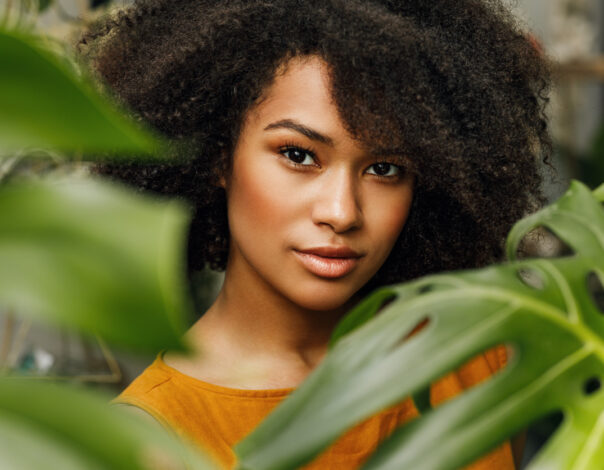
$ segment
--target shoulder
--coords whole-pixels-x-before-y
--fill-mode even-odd
[[[160,423],[166,427],[166,421],[162,411],[165,402],[169,401],[170,397],[173,393],[170,389],[170,385],[172,377],[168,369],[162,366],[162,361],[159,355],[154,362],[150,365],[119,394],[111,403],[117,405],[135,413],[145,415],[149,418]]]
[[[136,394],[146,393],[170,381],[171,377],[169,370],[162,366],[163,362],[160,355],[158,356],[153,363],[148,366],[144,371],[127,386],[117,400],[121,397]]]

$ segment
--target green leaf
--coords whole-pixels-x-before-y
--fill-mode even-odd
[[[185,299],[184,254],[181,249],[185,241],[189,214],[180,203],[135,195],[115,185],[88,179],[64,179],[30,184],[11,184],[0,187],[0,305],[23,315],[29,315],[101,336],[106,340],[142,351],[153,352],[166,348],[182,349],[181,337],[190,306]]]
[[[601,202],[604,202],[604,183],[597,188],[595,189],[593,193],[597,200]]]
[[[129,154],[143,154],[149,157],[161,153],[162,142],[147,131],[124,117],[122,112],[93,90],[85,78],[78,78],[55,57],[47,51],[39,47],[37,39],[15,32],[0,31],[0,153],[6,153],[27,147],[40,147],[75,153],[124,155]]]
[[[50,6],[53,2],[53,0],[39,0],[38,9],[39,12],[42,12],[49,8]]]
[[[385,303],[394,298],[394,295],[388,291],[379,291],[374,295],[369,296],[364,299],[347,314],[338,324],[332,334],[329,345],[331,349],[339,339],[373,318],[377,312]]]
[[[537,419],[559,409],[564,415],[564,422],[530,468],[586,470],[600,467],[604,459],[604,391],[589,392],[588,383],[604,378],[604,313],[598,309],[588,285],[604,280],[604,209],[583,184],[573,182],[568,193],[553,205],[520,222],[510,233],[507,252],[514,257],[518,244],[530,228],[545,226],[572,247],[575,255],[557,259],[528,259],[478,270],[430,276],[411,283],[384,288],[371,295],[375,298],[396,297],[376,317],[341,337],[314,373],[236,448],[243,469],[294,469],[308,462],[353,425],[419,391],[487,349],[505,343],[513,352],[506,369],[396,431],[367,462],[365,469],[455,469],[467,464]],[[372,311],[353,315],[369,318],[377,311],[376,302],[368,301],[363,304]],[[409,338],[411,330],[427,319],[429,324]]]
[[[13,468],[23,470],[38,470],[44,468],[55,468],[65,470],[108,470],[179,469],[188,463],[188,468],[199,470],[211,470],[216,468],[210,461],[191,446],[184,443],[180,443],[159,426],[149,426],[148,421],[107,404],[110,398],[104,395],[67,386],[62,386],[30,380],[0,378],[0,460],[2,468]]]

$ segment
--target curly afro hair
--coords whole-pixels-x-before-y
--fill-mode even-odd
[[[225,194],[216,181],[229,170],[229,162],[246,112],[259,100],[280,66],[294,56],[317,55],[330,65],[332,96],[349,133],[372,150],[407,155],[413,163],[415,190],[409,218],[387,261],[369,285],[399,282],[433,272],[481,266],[501,259],[504,240],[513,223],[542,203],[540,169],[552,153],[544,110],[549,82],[549,64],[499,1],[473,0],[140,0],[130,7],[98,21],[78,40],[79,55],[100,80],[133,114],[176,143],[172,162],[163,164],[105,163],[96,171],[152,192],[185,198],[195,209],[188,246],[189,270],[204,268],[225,269],[229,239]]]

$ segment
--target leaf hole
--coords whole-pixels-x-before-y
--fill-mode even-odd
[[[404,341],[416,334],[428,326],[430,322],[430,318],[429,317],[425,317],[416,323],[416,324],[410,332],[406,334],[402,341]]]
[[[392,347],[393,351],[397,349],[402,345],[408,341],[411,337],[417,334],[428,326],[430,322],[430,318],[427,316],[421,319],[414,325],[412,329],[406,332]]]
[[[600,313],[604,314],[604,287],[601,280],[599,276],[596,272],[592,271],[588,273],[586,280],[587,285],[587,289],[594,303],[600,312]]]
[[[434,290],[434,286],[430,284],[424,284],[417,289],[418,294],[425,294],[430,292]]]
[[[575,251],[548,228],[542,226],[534,229],[525,235],[518,247],[517,254],[517,259],[536,258],[555,258],[575,255]]]
[[[376,312],[376,315],[380,313],[389,305],[396,300],[398,296],[397,295],[393,295],[383,300]]]
[[[545,281],[542,274],[536,270],[528,267],[524,267],[517,270],[518,277],[523,283],[529,287],[539,290],[543,290],[545,286]]]
[[[591,377],[584,382],[583,386],[583,390],[586,395],[591,395],[595,393],[600,390],[601,386],[601,380],[597,377]]]
[[[526,468],[535,456],[544,446],[550,438],[556,431],[562,423],[564,419],[564,414],[560,411],[555,411],[544,416],[535,421],[528,427],[526,435],[526,441],[521,464],[519,468]]]

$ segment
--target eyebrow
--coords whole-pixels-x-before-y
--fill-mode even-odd
[[[292,130],[297,132],[312,140],[320,142],[328,145],[333,146],[334,144],[333,140],[329,137],[324,135],[319,132],[308,127],[302,124],[290,119],[285,119],[270,124],[264,128],[265,131],[268,130],[283,128]]]

